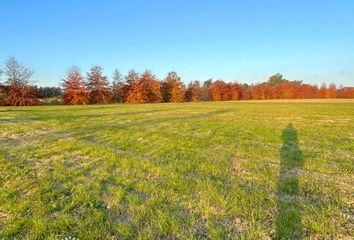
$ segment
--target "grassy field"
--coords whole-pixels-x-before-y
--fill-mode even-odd
[[[325,239],[354,239],[354,227],[354,101],[279,102],[218,102],[171,104],[79,106],[49,106],[0,108],[0,239],[64,239],[69,236],[81,239]]]

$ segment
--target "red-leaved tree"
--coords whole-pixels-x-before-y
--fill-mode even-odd
[[[80,68],[74,67],[72,67],[68,70],[66,79],[63,80],[63,100],[65,104],[75,105],[86,104],[90,101],[89,100],[85,82],[83,78],[79,69]]]
[[[154,103],[159,103],[162,101],[161,88],[161,83],[151,71],[146,70],[141,76],[140,80],[143,84],[147,94],[147,101],[145,102]]]
[[[343,87],[337,90],[337,98],[343,98],[345,99],[354,98],[354,87]]]
[[[241,86],[239,84],[235,83],[230,83],[229,86],[229,96],[230,100],[240,100],[241,94]]]
[[[125,78],[126,78],[126,84],[127,82],[126,89],[126,96],[127,96],[125,101],[128,103],[144,103],[148,102],[148,92],[145,86],[145,85],[144,81],[140,81],[140,74],[133,70],[131,70]]]
[[[214,101],[225,101],[230,100],[230,91],[229,87],[225,82],[221,80],[217,80],[210,85],[209,90],[209,95],[211,100]]]
[[[327,91],[327,98],[333,99],[337,97],[337,89],[335,84],[333,83],[331,83],[328,88]]]
[[[326,97],[327,99],[327,87],[325,83],[324,82],[321,86],[321,88],[319,90],[319,98],[325,99]]]
[[[166,102],[183,102],[184,98],[185,89],[180,77],[178,76],[176,72],[169,72],[166,77],[162,84],[162,93],[163,101]]]
[[[201,89],[199,81],[193,81],[189,83],[185,93],[185,100],[190,102],[194,102],[198,101],[201,95]]]
[[[251,92],[252,99],[257,100],[262,100],[271,99],[272,93],[271,95],[270,87],[268,85],[264,84],[257,84],[253,86],[252,86],[250,90]]]
[[[111,92],[111,88],[110,90],[108,79],[107,77],[103,75],[102,71],[102,67],[98,66],[93,66],[90,71],[90,72],[87,73],[87,86],[89,101],[92,104],[106,104],[110,102],[112,97]]]
[[[17,106],[21,106],[34,105],[40,103],[39,98],[39,94],[37,90],[31,84],[31,80],[33,72],[21,64],[13,57],[9,57],[5,63],[4,74],[6,78],[5,85],[2,90],[6,98],[5,103],[7,105]]]

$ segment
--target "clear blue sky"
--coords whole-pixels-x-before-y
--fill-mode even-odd
[[[168,71],[174,70],[187,82],[191,80],[205,80],[209,78],[251,83],[265,81],[269,75],[280,72],[290,79],[299,79],[307,82],[320,84],[324,81],[354,86],[354,1],[350,0],[298,0],[294,1],[280,0],[218,0],[149,0],[102,1],[56,0],[47,1],[1,0],[0,5],[0,61],[2,62],[11,54],[35,71],[35,79],[39,85],[59,85],[61,79],[70,65],[78,65],[85,74],[93,64],[99,64],[104,67],[105,73],[110,76],[115,67],[124,73],[133,68],[139,71],[149,69],[162,79]]]

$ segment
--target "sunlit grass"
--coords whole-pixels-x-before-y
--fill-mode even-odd
[[[287,233],[291,238],[334,239],[354,235],[353,213],[354,179],[354,105],[352,101],[278,102],[221,102],[137,105],[53,106],[14,108],[0,108],[0,239],[61,239],[69,236],[84,239],[245,239],[286,238]],[[289,124],[296,130],[296,138],[283,137]]]

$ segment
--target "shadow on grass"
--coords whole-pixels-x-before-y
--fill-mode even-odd
[[[299,185],[299,175],[298,171],[303,167],[304,163],[303,156],[298,144],[297,130],[296,130],[291,123],[283,130],[282,139],[283,144],[280,151],[281,162],[280,171],[277,189],[277,196],[278,200],[277,205],[276,228],[276,239],[299,239],[303,238],[301,220],[301,207]]]

